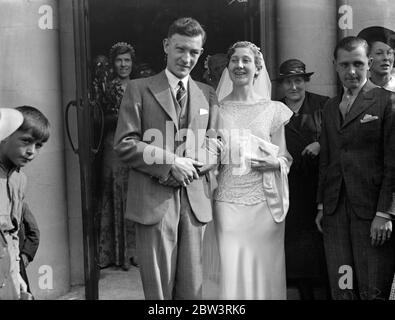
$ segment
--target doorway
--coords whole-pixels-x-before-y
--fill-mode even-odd
[[[240,40],[248,40],[258,44],[260,40],[260,19],[259,0],[168,0],[164,1],[158,0],[114,0],[110,1],[104,0],[90,0],[90,40],[92,58],[100,54],[108,55],[109,50],[114,43],[121,41],[130,43],[136,49],[136,63],[146,62],[150,64],[156,72],[161,71],[165,65],[162,41],[166,36],[169,25],[176,19],[183,16],[190,16],[198,20],[204,27],[208,35],[203,54],[191,75],[196,80],[200,80],[204,70],[204,61],[207,54],[226,53],[229,46],[233,43]]]
[[[89,8],[89,24],[90,70],[95,57],[102,55],[108,56],[111,46],[118,42],[128,42],[134,47],[136,54],[134,65],[148,63],[156,73],[164,69],[165,63],[162,42],[167,35],[167,30],[170,24],[176,19],[183,16],[191,16],[200,22],[204,27],[207,33],[207,40],[204,46],[204,52],[191,74],[192,78],[199,81],[203,81],[203,75],[205,71],[204,62],[207,56],[219,53],[226,53],[232,43],[242,40],[249,40],[259,45],[261,38],[260,31],[261,27],[261,0],[122,0],[88,0]],[[124,272],[120,266],[110,266],[101,269],[99,290],[112,290],[111,288],[120,287],[115,283],[122,284],[130,283],[130,277],[139,278],[138,269],[134,268]],[[92,166],[93,175],[96,180],[102,171],[103,164],[99,156]],[[113,299],[121,299],[142,296],[137,293],[123,290],[121,296],[112,296]],[[100,183],[93,186],[94,200],[100,194],[99,190],[103,187]],[[99,297],[106,297],[110,295],[99,292]],[[132,286],[139,291],[141,286]],[[98,256],[96,261],[101,261]],[[121,281],[123,276],[126,281]]]

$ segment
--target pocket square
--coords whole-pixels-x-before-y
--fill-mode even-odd
[[[199,114],[202,115],[208,114],[208,110],[206,109],[201,108],[199,111]]]
[[[365,123],[379,119],[379,117],[378,116],[374,116],[369,114],[365,114],[363,118],[359,121],[362,123]]]

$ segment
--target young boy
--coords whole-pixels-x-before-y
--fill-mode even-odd
[[[0,300],[9,299],[17,299],[17,293],[12,284],[9,280],[10,257],[8,249],[7,241],[3,233],[0,227]],[[11,134],[22,124],[23,120],[23,115],[18,111],[14,109],[4,108],[0,108],[0,142],[5,138]]]
[[[9,254],[11,259],[10,268],[10,274],[17,293],[17,299],[20,295],[21,285],[25,285],[19,274],[19,240],[17,235],[20,225],[26,185],[26,178],[20,169],[33,160],[49,137],[49,121],[40,111],[33,107],[27,106],[15,108],[22,113],[24,119],[22,124],[16,131],[6,138],[0,144],[0,227],[4,234],[7,241]]]

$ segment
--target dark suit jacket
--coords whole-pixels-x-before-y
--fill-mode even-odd
[[[20,254],[24,253],[28,257],[29,261],[33,260],[38,248],[40,240],[40,234],[37,223],[28,205],[24,201],[22,211],[22,220],[20,225],[20,229],[18,232],[19,242],[19,246]]]
[[[34,217],[27,204],[24,201],[22,209],[22,218],[19,231],[18,230],[20,257],[23,254],[25,254],[30,262],[33,260],[38,248],[40,239],[40,234],[37,223]],[[27,292],[31,293],[29,282],[26,269],[22,257],[20,260],[20,274],[27,286]]]
[[[344,121],[342,121],[338,106],[343,96],[341,95],[329,100],[324,108],[322,124],[320,162],[320,173],[317,203],[324,203],[324,214],[332,215],[337,206],[343,180],[347,196],[356,214],[360,217],[366,219],[372,219],[377,211],[385,212],[389,209],[392,199],[392,191],[394,186],[395,156],[395,118],[394,97],[392,93],[376,86],[368,80],[358,95]],[[370,121],[362,120],[370,117]]]
[[[166,212],[174,207],[175,188],[165,186],[159,183],[159,179],[167,177],[174,161],[177,144],[175,140],[175,135],[179,130],[174,98],[165,73],[164,71],[152,77],[132,80],[127,87],[121,104],[114,141],[114,148],[121,160],[130,166],[128,187],[126,216],[131,219],[142,224],[154,224],[160,221]],[[188,127],[193,135],[187,135],[185,145],[185,155],[192,158],[196,158],[195,148],[201,145],[208,129],[215,129],[219,127],[218,103],[214,89],[207,85],[188,79]],[[209,174],[202,176],[199,180],[195,180],[187,186],[187,194],[192,209],[197,219],[202,223],[212,220],[212,211],[209,186]]]

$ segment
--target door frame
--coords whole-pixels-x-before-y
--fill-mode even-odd
[[[98,293],[99,270],[97,260],[98,256],[97,251],[97,235],[93,207],[93,188],[92,172],[94,156],[93,142],[91,109],[89,101],[90,65],[90,47],[89,24],[89,9],[87,0],[72,0],[73,10],[74,41],[75,51],[76,96],[75,104],[77,111],[78,135],[78,147],[77,151],[79,159],[81,187],[81,198],[83,233],[84,267],[85,287],[85,300],[98,300]]]

